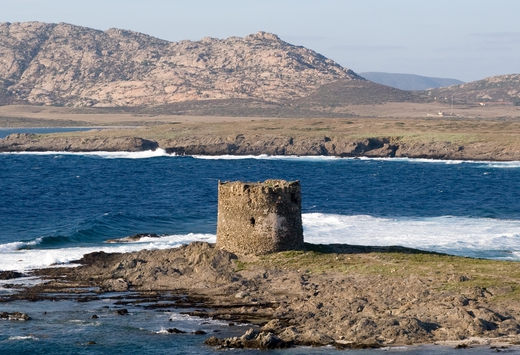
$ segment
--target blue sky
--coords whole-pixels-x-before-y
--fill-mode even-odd
[[[206,36],[221,38],[232,36],[244,36],[261,30],[277,34],[285,41],[310,48],[356,72],[375,71],[406,73],[471,81],[494,75],[520,73],[520,0],[438,0],[434,1],[416,0],[185,0],[87,0],[0,0],[0,22],[42,21],[55,23],[64,22],[105,30],[112,27],[133,30],[173,41],[185,39],[198,40]]]

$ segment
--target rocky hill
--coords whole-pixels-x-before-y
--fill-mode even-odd
[[[436,97],[437,99],[442,98],[449,98],[453,97],[454,103],[467,103],[500,104],[520,105],[520,74],[511,74],[489,77],[481,80],[463,84],[429,90],[425,92],[430,98]]]
[[[293,101],[300,107],[314,107],[318,106],[327,107],[334,107],[347,105],[366,105],[381,104],[389,102],[424,102],[424,97],[419,94],[409,91],[402,90],[368,81],[348,80],[336,80],[338,81],[323,85],[314,92],[304,98]]]
[[[375,83],[384,85],[403,90],[425,90],[431,88],[437,88],[446,86],[463,84],[465,82],[455,79],[445,78],[429,77],[412,74],[389,73],[379,72],[364,72],[358,74]]]
[[[308,95],[323,85],[339,80],[364,81],[360,76],[311,50],[284,42],[274,34],[260,32],[242,38],[232,37],[222,40],[208,37],[198,41],[171,42],[127,30],[113,29],[102,31],[64,23],[54,24],[35,22],[21,23],[0,23],[0,104],[26,102],[24,103],[64,106],[87,106],[96,107],[164,105],[187,101],[241,99],[278,103],[287,100],[294,100]]]

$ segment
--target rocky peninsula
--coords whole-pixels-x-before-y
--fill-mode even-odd
[[[518,265],[514,262],[497,261],[463,258],[398,247],[370,247],[343,245],[305,245],[305,250],[280,252],[262,256],[244,256],[227,252],[207,243],[196,242],[169,250],[142,251],[124,254],[109,254],[102,252],[88,254],[78,261],[79,267],[36,270],[34,274],[44,279],[45,283],[30,288],[9,298],[35,300],[73,296],[84,302],[97,299],[101,293],[130,291],[138,293],[135,304],[145,302],[149,310],[169,308],[186,309],[187,314],[236,322],[251,323],[252,330],[240,338],[222,339],[206,336],[208,345],[226,347],[283,347],[299,345],[333,345],[340,348],[359,348],[452,341],[460,346],[500,343],[517,344],[520,340],[520,303],[518,297]]]
[[[458,160],[480,160],[511,161],[520,160],[520,145],[515,134],[520,128],[520,122],[515,120],[475,120],[375,119],[363,118],[341,119],[247,119],[226,121],[222,118],[208,118],[201,122],[174,122],[129,129],[110,129],[40,135],[32,134],[14,134],[0,140],[0,152],[55,151],[80,152],[93,151],[138,151],[163,149],[166,153],[180,155],[284,155],[307,156],[419,158]]]

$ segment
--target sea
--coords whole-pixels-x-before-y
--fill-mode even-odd
[[[520,162],[446,161],[419,159],[360,159],[324,157],[258,156],[175,156],[159,151],[74,153],[54,152],[0,154],[0,271],[15,270],[23,272],[36,268],[70,266],[84,254],[96,251],[125,252],[147,249],[173,248],[192,241],[215,242],[217,214],[217,187],[219,181],[262,181],[268,179],[300,180],[302,190],[302,213],[305,241],[312,243],[338,243],[379,246],[396,245],[463,256],[520,262]],[[0,302],[0,312],[22,311],[33,318],[26,322],[0,321],[0,354],[211,354],[224,352],[203,345],[204,336],[188,334],[195,330],[231,335],[245,332],[247,325],[229,327],[227,323],[187,316],[170,309],[150,311],[136,305],[129,308],[130,316],[118,316],[114,312],[122,295],[108,294],[93,302],[78,302],[74,300]],[[275,351],[229,350],[234,354],[327,354],[331,353],[378,354],[382,352],[410,354],[482,354],[492,352],[489,346],[462,350],[433,345],[424,345],[367,350],[336,350],[332,348],[299,348]],[[0,298],[15,291],[9,284],[32,284],[40,281],[30,276],[19,279],[0,281]],[[157,233],[161,238],[146,238],[130,243],[106,243],[108,239],[122,238],[140,233]],[[166,329],[175,327],[187,334],[169,334]],[[512,347],[509,353],[520,353],[520,349]]]

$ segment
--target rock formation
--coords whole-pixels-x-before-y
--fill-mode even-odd
[[[274,348],[295,345],[332,345],[342,348],[363,348],[405,344],[430,343],[448,340],[474,344],[487,344],[491,341],[520,344],[520,304],[515,286],[519,282],[517,263],[454,257],[398,247],[376,247],[341,245],[306,245],[307,251],[273,253],[262,257],[238,256],[207,243],[198,242],[172,249],[146,250],[124,254],[98,252],[86,255],[76,262],[80,267],[35,270],[33,275],[43,277],[46,281],[23,291],[20,295],[11,294],[2,301],[20,299],[35,300],[77,297],[80,301],[97,300],[102,292],[132,291],[132,297],[127,298],[122,306],[149,309],[181,308],[189,311],[183,314],[205,318],[213,318],[235,323],[251,321],[265,325],[260,329],[246,332],[243,336],[228,338],[208,338],[208,345],[222,347],[249,347]],[[176,332],[168,322],[163,328]],[[9,319],[9,314],[0,314],[0,318]],[[16,314],[13,320],[22,318]]]
[[[284,42],[273,34],[260,32],[242,38],[232,37],[223,40],[207,37],[199,41],[170,42],[132,31],[113,29],[102,31],[64,23],[54,24],[35,22],[20,23],[0,23],[0,102],[26,102],[34,104],[101,107],[112,106],[141,106],[165,104],[193,100],[230,99],[254,99],[276,102],[303,97],[323,85],[340,79],[365,80],[353,72],[311,50]]]

